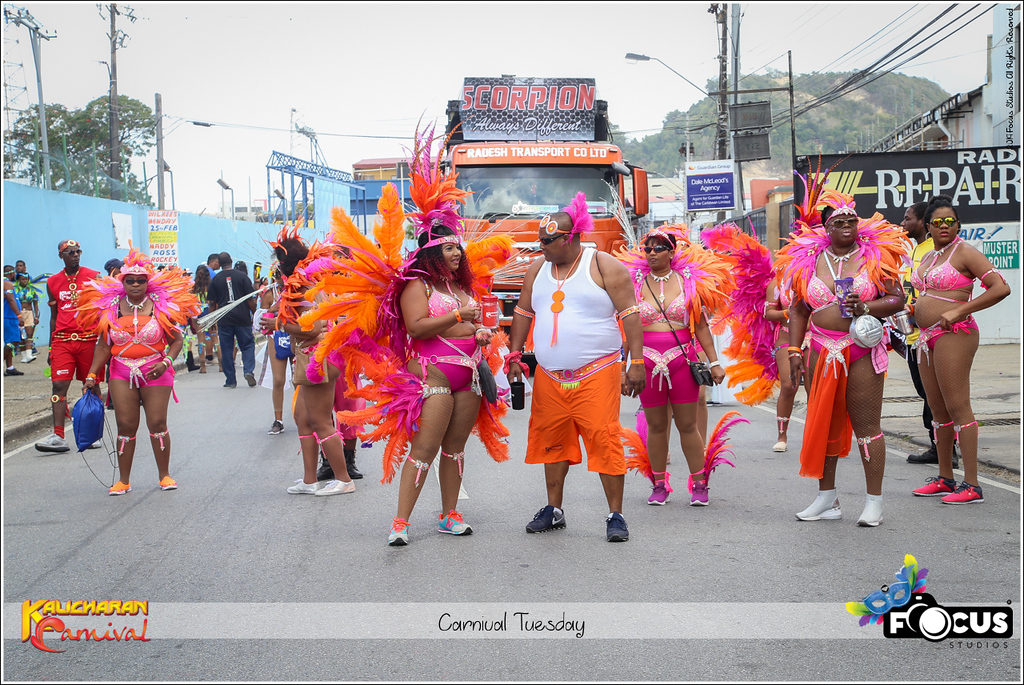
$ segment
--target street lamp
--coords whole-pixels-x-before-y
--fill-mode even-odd
[[[291,218],[285,216],[285,212],[287,208],[286,203],[286,198],[280,189],[275,188],[274,191],[275,195],[281,200],[280,209],[281,218],[283,223],[287,218]],[[276,211],[275,214],[276,217]]]
[[[626,60],[632,62],[645,62],[653,60],[660,63],[678,76],[697,89],[707,97],[708,93],[671,67],[658,58],[635,53],[628,53],[624,56]]]
[[[224,190],[228,190],[231,194],[231,217],[234,222],[235,218],[235,206],[233,190],[221,177],[217,182],[222,188]]]
[[[176,209],[174,196],[175,198],[174,190],[173,173],[170,166],[164,160],[163,165],[163,170],[170,174],[171,193],[172,199],[172,210]]]

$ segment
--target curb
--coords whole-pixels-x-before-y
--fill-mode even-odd
[[[13,442],[21,441],[31,437],[32,435],[49,428],[52,420],[52,412],[48,410],[42,410],[37,414],[33,415],[10,427],[5,426],[3,436],[5,447]],[[174,364],[174,369],[176,374],[186,368],[186,362],[179,361]]]
[[[1010,466],[987,459],[979,458],[977,463],[991,468],[1000,469],[1021,477],[1021,469],[1016,467]],[[904,434],[883,429],[883,433],[887,438],[891,437],[910,444],[927,448],[929,445],[920,440]]]

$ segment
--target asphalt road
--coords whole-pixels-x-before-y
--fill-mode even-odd
[[[885,522],[873,530],[855,525],[864,501],[863,472],[854,459],[840,465],[837,485],[845,516],[841,521],[799,522],[793,515],[812,501],[817,483],[797,477],[800,426],[791,429],[790,452],[773,455],[774,415],[765,409],[738,407],[752,423],[733,429],[736,468],[720,467],[710,479],[711,507],[687,507],[684,461],[675,446],[675,492],[668,507],[646,506],[649,487],[639,476],[628,475],[624,511],[631,537],[625,545],[605,542],[606,504],[598,477],[577,466],[569,475],[564,503],[568,529],[528,536],[523,528],[545,501],[542,468],[523,464],[529,411],[509,413],[512,460],[496,465],[473,437],[467,449],[462,511],[475,534],[458,538],[433,532],[440,505],[437,483],[430,473],[412,520],[410,546],[393,549],[384,544],[397,501],[397,484],[381,485],[380,445],[359,450],[358,465],[366,476],[351,495],[321,498],[284,493],[301,471],[293,423],[281,437],[266,434],[272,419],[270,392],[259,388],[221,389],[221,375],[178,375],[179,405],[171,405],[172,470],[180,489],[160,492],[148,440],[140,439],[131,494],[107,497],[114,470],[102,451],[49,456],[8,444],[4,458],[4,680],[797,680],[1020,680],[1021,501],[1019,486],[988,481],[983,504],[956,507],[909,495],[935,467],[910,465],[891,445],[884,486]],[[1012,639],[960,640],[884,639],[881,626],[860,627],[844,606],[893,581],[908,552],[929,570],[927,590],[942,606],[991,605],[1015,609]],[[45,643],[64,653],[46,653],[21,640],[21,603],[40,600],[148,600],[147,641],[64,642],[47,632]],[[554,621],[586,621],[582,638],[573,631],[528,631],[519,620],[525,616]],[[450,620],[492,620],[492,631],[453,630]],[[637,402],[623,399],[622,422],[631,425]],[[141,617],[110,617],[114,629],[138,624]],[[712,423],[732,407],[711,407]]]

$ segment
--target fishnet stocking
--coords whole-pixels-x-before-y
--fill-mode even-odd
[[[921,360],[918,366],[935,422],[940,425],[952,422],[954,426],[935,429],[935,436],[939,459],[940,477],[953,478],[952,461],[955,426],[960,426],[959,440],[965,481],[977,485],[977,460],[978,428],[970,401],[970,372],[979,343],[979,331],[948,333],[936,339],[935,344],[928,357]]]
[[[855,436],[860,440],[870,439],[869,443],[863,445],[858,442],[855,447],[864,467],[867,493],[871,495],[881,495],[885,465],[886,451],[885,443],[880,424],[883,394],[884,374],[875,373],[870,354],[868,354],[850,365],[847,389],[847,410]]]
[[[867,494],[880,495],[885,465],[886,448],[880,425],[884,375],[875,373],[869,354],[850,364],[846,394],[847,410],[855,436],[859,438],[871,438],[867,445],[855,444],[856,452],[864,467]],[[825,456],[823,474],[819,482],[819,490],[831,490],[835,488],[835,478],[839,456]],[[818,353],[811,349],[806,374],[813,374],[818,362]],[[816,378],[811,377],[810,383],[818,382]]]

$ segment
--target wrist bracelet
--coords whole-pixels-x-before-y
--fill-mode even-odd
[[[798,357],[802,358],[804,354],[795,352],[791,352],[788,356],[791,358]]]
[[[716,366],[722,366],[721,362],[719,360],[716,360],[709,362],[708,366],[710,367],[708,368],[712,368]]]
[[[464,322],[461,316],[461,314],[458,309],[454,311],[456,318],[456,319],[458,323]]]
[[[93,373],[89,373],[88,375],[87,373],[87,379],[98,380],[97,374]]]
[[[802,347],[790,345],[789,347],[788,345],[788,351],[793,352],[793,351],[800,352],[802,351]]]
[[[643,364],[646,362],[643,358],[635,358],[630,360],[630,365]]]

